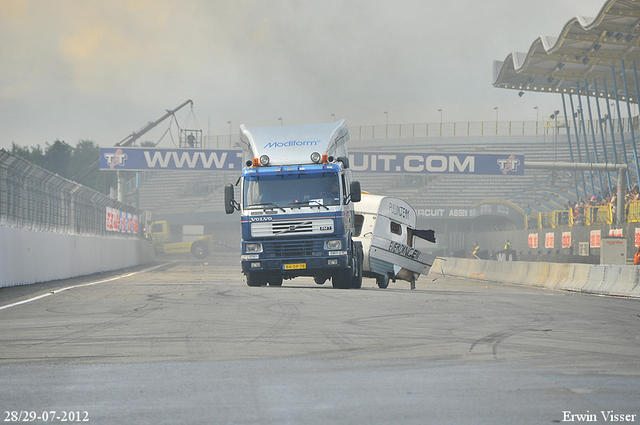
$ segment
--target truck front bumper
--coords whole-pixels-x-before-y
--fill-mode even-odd
[[[324,273],[329,273],[334,269],[343,269],[349,267],[347,254],[338,256],[333,256],[306,258],[259,259],[243,259],[241,262],[243,273],[254,272],[259,272],[280,273],[284,276],[294,277],[295,276],[314,276]]]

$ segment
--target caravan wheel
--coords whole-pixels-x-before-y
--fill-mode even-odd
[[[376,278],[376,282],[377,284],[380,289],[385,289],[388,287],[389,283],[389,276],[390,275],[387,274],[383,275],[377,275]]]

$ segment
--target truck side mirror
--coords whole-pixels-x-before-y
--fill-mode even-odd
[[[348,169],[350,165],[349,162],[349,158],[347,157],[339,157],[335,160],[342,163],[344,169]]]
[[[225,210],[226,214],[231,214],[238,208],[238,204],[234,198],[234,186],[231,184],[227,184],[224,189],[225,197]]]
[[[361,186],[359,181],[352,181],[350,184],[350,198],[352,202],[360,202],[361,200]]]

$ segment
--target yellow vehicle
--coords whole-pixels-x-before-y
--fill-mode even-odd
[[[158,221],[151,224],[150,234],[152,241],[157,253],[173,254],[180,253],[190,253],[195,257],[199,259],[204,259],[213,251],[214,243],[213,235],[208,235],[200,236],[197,240],[184,242],[173,240],[168,222],[164,221]]]

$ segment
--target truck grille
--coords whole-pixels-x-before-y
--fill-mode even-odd
[[[251,236],[256,237],[285,236],[305,234],[325,234],[334,232],[333,219],[320,219],[318,220],[292,220],[282,221],[260,222],[255,222],[251,223]]]
[[[300,241],[271,241],[263,243],[263,251],[266,258],[293,257],[309,257],[322,255],[324,240],[311,240],[313,241],[304,240]]]

